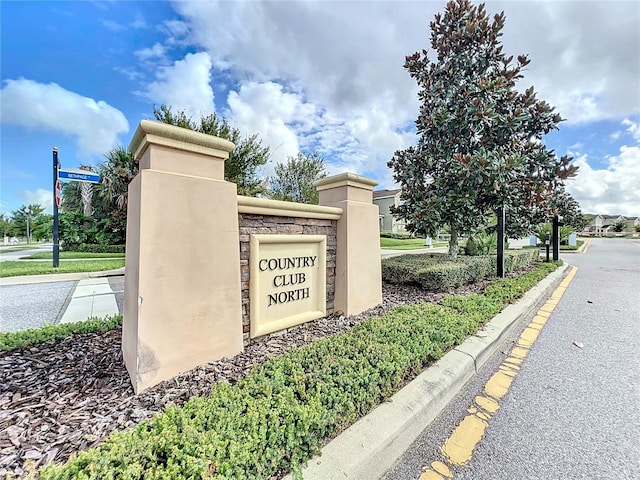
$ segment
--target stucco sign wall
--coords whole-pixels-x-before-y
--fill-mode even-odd
[[[294,326],[326,315],[326,235],[251,235],[250,244],[250,301],[251,337],[255,337]]]

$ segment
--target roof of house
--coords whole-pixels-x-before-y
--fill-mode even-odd
[[[634,220],[639,217],[635,216],[614,215],[602,214],[586,214],[583,216],[589,219],[593,219],[598,216],[605,220],[615,220],[620,218],[624,219],[628,221],[630,220]]]
[[[381,190],[377,190],[373,191],[373,198],[376,199],[390,197],[394,196],[400,192],[402,190],[398,189],[393,189],[391,190],[385,189]]]

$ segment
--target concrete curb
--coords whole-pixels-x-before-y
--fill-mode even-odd
[[[447,405],[477,371],[497,350],[505,338],[515,329],[519,320],[531,314],[537,304],[560,283],[569,266],[564,264],[526,293],[517,303],[508,306],[488,323],[478,336],[471,337],[447,354],[392,397],[391,402],[380,405],[369,414],[351,426],[323,448],[321,456],[311,459],[303,470],[304,480],[371,480],[381,478],[409,447],[422,431]],[[287,475],[282,480],[292,480],[292,475]]]
[[[114,276],[120,276],[125,274],[125,266],[118,269],[93,272],[69,273],[55,274],[29,275],[9,277],[4,277],[0,278],[0,286],[45,283],[81,280],[89,278],[96,278]]]

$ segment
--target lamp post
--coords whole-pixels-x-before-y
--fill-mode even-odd
[[[505,210],[504,206],[501,206],[496,210],[497,220],[497,277],[504,278],[505,274],[504,245],[505,247]]]
[[[553,258],[554,262],[559,260],[559,254],[560,236],[559,227],[564,224],[562,216],[556,214],[553,218],[552,228],[553,246]]]

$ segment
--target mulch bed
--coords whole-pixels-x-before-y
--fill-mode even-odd
[[[181,404],[193,395],[208,395],[214,382],[234,383],[254,366],[295,347],[348,330],[365,318],[380,315],[399,305],[425,301],[438,303],[444,295],[426,292],[415,287],[385,285],[383,289],[383,304],[358,315],[346,317],[338,314],[313,321],[283,333],[257,339],[236,357],[209,363],[164,382],[136,396],[132,387],[122,359],[120,328],[101,334],[78,335],[55,342],[48,342],[28,349],[0,354],[0,478],[22,477],[50,462],[63,463],[75,452],[98,446],[113,431],[133,427],[141,421],[163,411],[167,405]],[[487,282],[458,288],[454,293],[465,294],[482,290]]]

